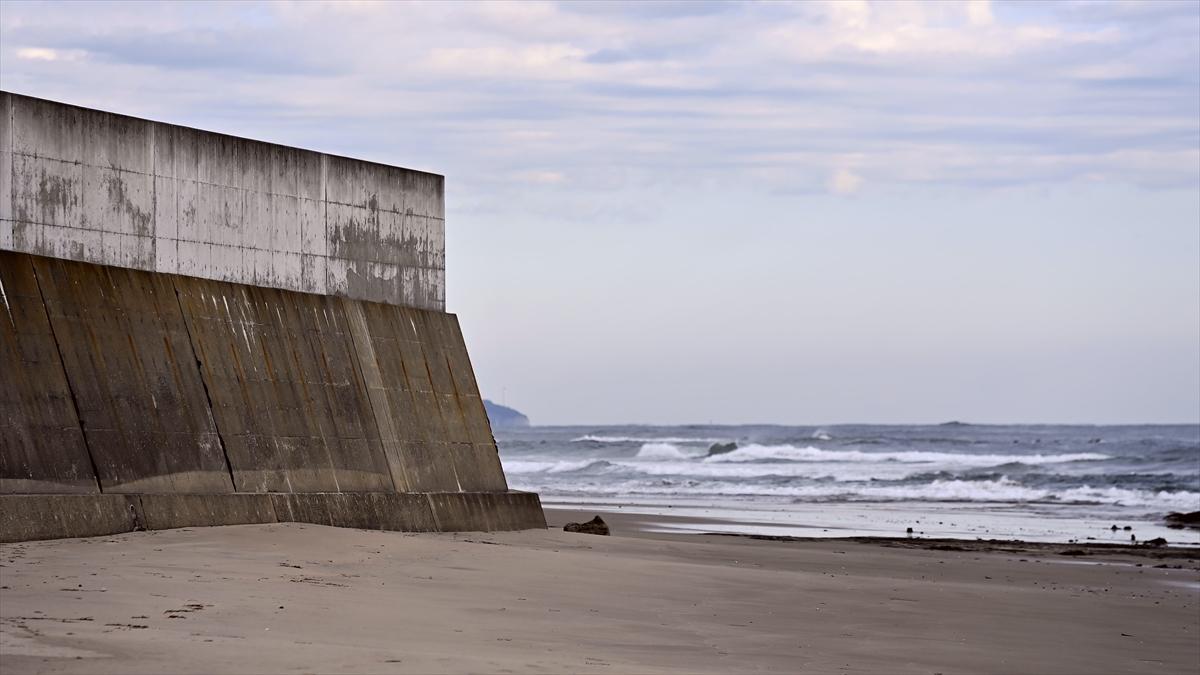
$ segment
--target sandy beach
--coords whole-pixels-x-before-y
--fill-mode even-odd
[[[1200,666],[1200,558],[1195,551],[903,541],[773,541],[731,536],[654,534],[641,531],[636,516],[605,514],[615,533],[610,537],[564,533],[560,525],[591,513],[547,510],[551,530],[508,533],[414,534],[283,524],[187,529],[0,546],[0,666],[3,673],[240,673],[534,672],[1089,673],[1195,673]]]

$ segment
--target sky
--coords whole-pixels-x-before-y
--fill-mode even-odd
[[[458,313],[483,395],[522,410],[537,424],[1060,422],[1079,423],[1195,422],[1200,419],[1200,2],[845,2],[796,3],[602,2],[452,3],[313,2],[160,4],[0,2],[0,85],[6,90],[243,136],[441,173],[446,176],[448,310]]]

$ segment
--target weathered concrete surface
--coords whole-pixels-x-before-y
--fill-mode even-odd
[[[245,494],[236,493],[217,496],[205,494],[144,494],[130,497],[135,502],[140,527],[150,530],[172,529],[173,528],[267,523],[278,522],[271,496],[266,494]]]
[[[140,530],[136,496],[113,494],[92,494],[88,495],[0,495],[0,542],[98,536]]]
[[[94,491],[96,478],[103,492],[192,494],[234,492],[506,492],[507,486],[455,316],[445,313],[3,252],[3,283],[13,289],[12,311],[5,310],[3,355],[13,374],[3,380],[5,445],[0,446],[0,493]]]
[[[0,251],[0,342],[0,493],[79,493],[98,492],[98,487],[60,357],[29,256]]]
[[[0,248],[66,259],[438,310],[445,308],[445,239],[444,180],[442,176],[128,117],[0,91]]]
[[[361,355],[370,351],[375,361],[363,369],[374,384],[370,390],[378,419],[390,420],[380,425],[380,431],[395,434],[383,442],[399,489],[402,481],[417,490],[467,491],[506,491],[506,484],[457,320],[452,315],[347,301],[347,315]]]
[[[293,493],[272,495],[275,505],[275,512],[281,522],[303,522],[341,527],[406,531],[434,531],[438,529],[424,494],[412,493]],[[467,529],[487,530],[487,522],[480,520],[471,522]]]
[[[282,522],[299,522],[365,529],[401,531],[504,531],[546,527],[538,495],[520,492],[488,493],[438,493],[324,492],[320,493],[186,494],[0,495],[0,542],[97,536],[147,529],[154,530],[191,527]]]
[[[234,491],[228,469],[183,318],[170,276],[119,268],[35,256],[33,263],[81,425],[103,492],[156,492],[213,493]]]
[[[427,496],[439,531],[477,530],[494,531],[545,528],[546,524],[539,497],[534,493],[515,491],[508,492],[430,493]]]
[[[238,492],[268,492],[390,491],[394,489],[369,401],[358,373],[354,349],[348,338],[342,303],[335,298],[180,277],[173,278],[188,324],[196,357],[204,377]]]

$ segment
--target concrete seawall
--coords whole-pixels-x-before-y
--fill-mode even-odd
[[[457,318],[443,311],[442,177],[3,94],[0,177],[0,484],[0,541],[237,522],[299,521],[373,528],[422,530],[503,529],[546,526],[536,494],[509,492]],[[322,250],[323,278],[290,275],[293,256],[304,270]],[[319,215],[321,237],[310,238],[308,210]],[[306,207],[304,186],[307,175],[319,193]],[[344,263],[353,275],[330,271]]]
[[[96,265],[0,251],[0,373],[0,495],[5,496],[0,541],[54,532],[70,537],[166,526],[285,521],[428,530],[544,526],[536,495],[509,492],[455,316],[446,313]]]

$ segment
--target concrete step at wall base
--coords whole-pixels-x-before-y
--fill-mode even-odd
[[[499,531],[546,528],[539,497],[534,493],[509,491],[505,492],[400,493],[358,492],[179,494],[44,494],[0,495],[0,543],[47,539],[102,536],[136,531],[225,525],[297,522],[364,529],[414,532]]]

